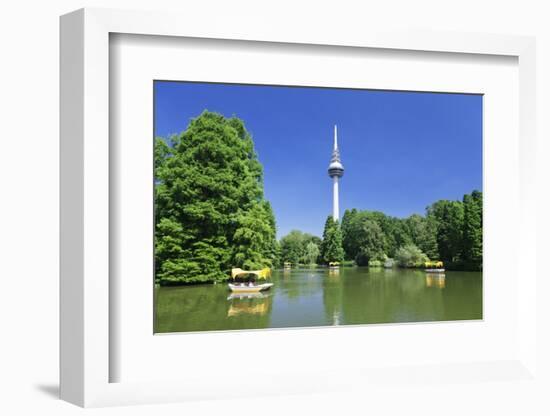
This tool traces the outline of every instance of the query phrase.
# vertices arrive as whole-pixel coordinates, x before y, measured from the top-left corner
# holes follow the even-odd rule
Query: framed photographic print
[[[281,32],[276,26],[251,26],[244,37],[222,24],[213,29],[193,21],[183,29],[176,15],[85,9],[62,17],[61,26],[61,208],[61,396],[75,404],[90,406],[323,392],[380,387],[400,380],[399,390],[418,382],[524,381],[533,377],[536,340],[535,266],[527,260],[535,247],[536,219],[532,217],[534,164],[534,41],[529,37],[365,31],[361,36],[329,32],[314,24],[306,36],[297,28]],[[499,237],[504,226],[509,239]],[[224,371],[238,364],[239,372]]]
[[[218,330],[303,327],[359,324],[482,319],[482,94],[414,92],[190,82],[154,80],[155,148],[155,333]],[[339,125],[330,125],[330,119],[338,120]]]

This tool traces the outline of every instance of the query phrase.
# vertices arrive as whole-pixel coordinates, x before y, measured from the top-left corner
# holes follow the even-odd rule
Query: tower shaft
[[[333,220],[335,221],[339,221],[339,177],[337,176],[333,176]]]

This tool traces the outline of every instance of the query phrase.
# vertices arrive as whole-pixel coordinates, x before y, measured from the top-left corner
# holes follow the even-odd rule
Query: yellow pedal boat
[[[235,293],[257,293],[262,291],[267,290],[273,286],[273,283],[267,283],[258,284],[251,281],[250,282],[236,283],[238,282],[229,283],[228,286],[231,291]],[[260,270],[248,271],[238,268],[234,268],[231,272],[231,276],[233,280],[240,276],[254,275],[259,279],[267,279],[271,274],[271,269],[265,268]]]
[[[267,290],[273,286],[273,283],[254,284],[244,283],[229,283],[228,285],[233,293],[257,293],[262,291]]]

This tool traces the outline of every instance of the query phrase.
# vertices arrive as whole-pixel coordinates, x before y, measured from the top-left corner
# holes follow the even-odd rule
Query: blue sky
[[[440,199],[462,199],[463,194],[482,189],[482,96],[478,95],[314,88],[173,82],[156,81],[155,86],[155,135],[164,137],[185,130],[190,120],[206,109],[242,119],[253,138],[259,159],[264,167],[264,182],[265,196],[272,204],[276,216],[279,238],[295,228],[321,236],[325,219],[332,211],[332,183],[327,171],[332,149],[334,123],[338,125],[338,141],[345,172],[340,182],[340,211],[353,208],[384,211],[388,215],[403,217],[416,213],[423,214],[428,205]]]

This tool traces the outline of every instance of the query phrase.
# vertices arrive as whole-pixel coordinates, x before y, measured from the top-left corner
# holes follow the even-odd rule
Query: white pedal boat
[[[262,291],[267,290],[273,286],[273,283],[254,284],[242,283],[229,283],[228,285],[231,291],[235,293],[257,293]]]

